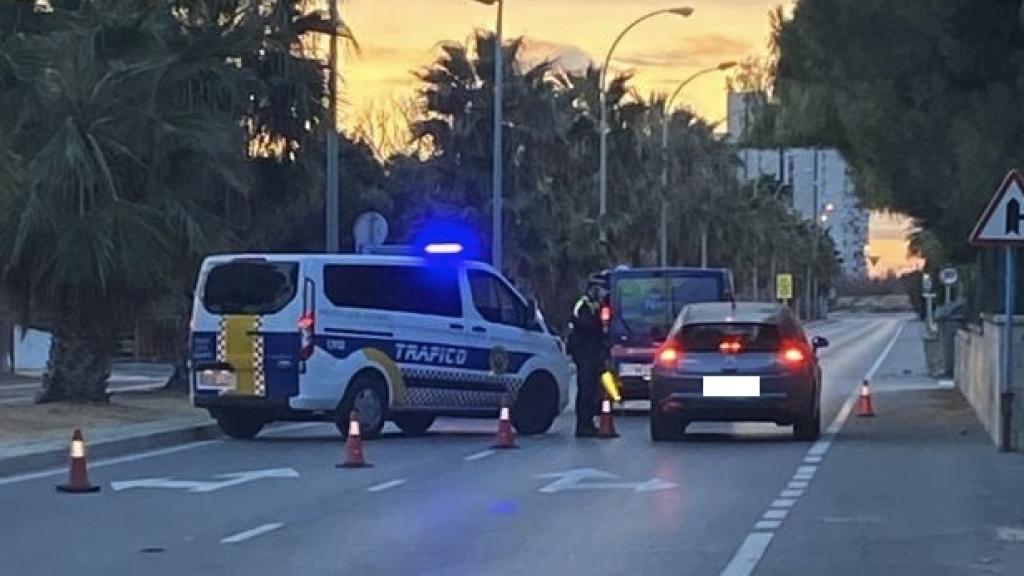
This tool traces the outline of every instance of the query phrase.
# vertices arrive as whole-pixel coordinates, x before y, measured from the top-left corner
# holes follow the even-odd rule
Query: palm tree
[[[56,8],[50,29],[43,35],[12,40],[10,64],[14,80],[6,86],[4,98],[24,103],[0,115],[1,132],[10,133],[25,166],[24,185],[2,198],[0,249],[6,283],[53,325],[53,339],[40,402],[62,399],[104,401],[116,338],[126,319],[173,278],[167,263],[177,259],[181,249],[197,253],[217,244],[221,229],[217,199],[203,193],[213,187],[239,196],[246,184],[241,132],[233,118],[188,96],[192,69],[169,50],[180,30],[163,1],[96,0],[67,11]]]

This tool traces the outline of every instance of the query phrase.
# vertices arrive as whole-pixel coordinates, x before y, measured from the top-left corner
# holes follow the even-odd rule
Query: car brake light
[[[725,341],[722,341],[719,346],[719,352],[726,354],[739,354],[742,350],[742,345],[740,341],[734,340],[729,340]]]
[[[299,356],[301,360],[308,360],[312,355],[315,349],[314,343],[315,323],[315,319],[313,313],[305,313],[300,318],[298,322],[298,328],[300,332],[300,347]]]
[[[665,347],[657,352],[657,361],[661,366],[673,368],[678,364],[681,354],[677,348],[671,347]]]
[[[800,347],[795,345],[788,345],[783,348],[781,355],[783,362],[787,364],[787,365],[796,366],[802,365],[806,359],[806,355]]]
[[[606,305],[601,307],[600,312],[600,316],[601,320],[604,324],[608,324],[612,318],[612,310],[610,306]]]

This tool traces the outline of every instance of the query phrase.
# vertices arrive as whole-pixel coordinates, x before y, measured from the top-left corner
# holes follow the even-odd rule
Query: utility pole
[[[340,175],[339,164],[339,137],[337,124],[339,71],[339,53],[337,39],[337,32],[340,26],[340,18],[338,0],[329,0],[329,7],[331,27],[329,57],[329,115],[326,145],[326,179],[325,212],[326,223],[325,252],[336,253],[340,251],[340,228],[339,219],[340,203],[339,180]]]

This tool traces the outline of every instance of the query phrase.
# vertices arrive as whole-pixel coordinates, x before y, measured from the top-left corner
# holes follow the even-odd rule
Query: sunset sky
[[[668,15],[646,21],[625,37],[612,62],[616,70],[634,72],[634,83],[642,94],[672,91],[689,73],[721,62],[766,54],[770,28],[768,13],[780,0],[726,0],[681,2],[670,0],[505,0],[505,33],[508,38],[520,36],[526,38],[528,58],[560,57],[569,67],[579,67],[589,60],[602,60],[614,37],[632,20],[652,10],[690,5],[696,10],[690,18]],[[443,41],[466,41],[476,28],[493,29],[496,9],[471,0],[342,0],[342,17],[353,31],[362,50],[346,54],[342,70],[346,87],[342,122],[350,130],[372,110],[384,110],[415,95],[416,84],[411,72],[431,63]],[[871,252],[882,257],[874,272],[907,267],[904,221],[876,216],[872,222]],[[681,101],[714,123],[725,118],[725,78],[720,74],[702,77],[681,94]]]

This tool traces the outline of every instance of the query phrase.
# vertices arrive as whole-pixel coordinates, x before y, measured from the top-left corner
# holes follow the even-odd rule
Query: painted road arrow
[[[542,493],[556,493],[569,490],[628,490],[637,493],[660,491],[677,487],[674,483],[655,478],[640,482],[614,482],[619,477],[614,474],[591,468],[581,468],[566,471],[537,475],[539,479],[555,479],[538,490]]]
[[[215,476],[216,480],[204,481],[180,480],[168,477],[160,478],[146,478],[111,482],[111,488],[115,491],[119,491],[136,488],[153,488],[186,490],[192,493],[207,493],[261,479],[282,478],[297,478],[301,475],[293,468],[278,468],[222,474]]]

